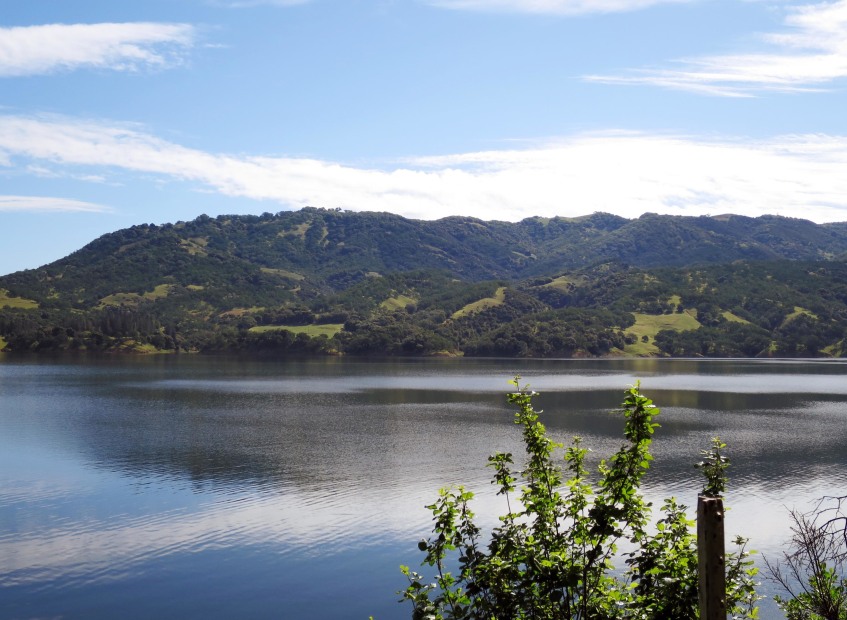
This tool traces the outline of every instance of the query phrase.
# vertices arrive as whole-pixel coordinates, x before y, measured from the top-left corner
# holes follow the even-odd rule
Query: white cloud
[[[229,2],[223,1],[216,2],[232,8],[244,8],[264,5],[275,6],[281,6],[285,7],[305,4],[310,2],[313,0],[234,0]]]
[[[384,170],[302,158],[237,156],[209,153],[165,141],[134,127],[53,117],[0,116],[0,158],[15,166],[43,164],[107,177],[117,171],[147,174],[158,180],[192,182],[201,190],[260,200],[271,200],[292,209],[309,205],[392,212],[415,218],[430,219],[459,214],[489,219],[516,220],[531,216],[577,216],[600,210],[634,218],[647,211],[686,215],[733,213],[752,216],[773,213],[822,221],[847,221],[847,136],[799,135],[756,141],[618,132],[579,135],[527,148],[410,159]]]
[[[428,4],[438,7],[457,10],[466,10],[500,12],[516,12],[541,14],[574,15],[592,13],[607,13],[637,10],[660,4],[686,2],[691,0],[425,0]]]
[[[642,9],[659,4],[666,4],[692,1],[690,0],[426,0],[427,4],[441,8],[470,11],[485,11],[519,13],[532,13],[556,15],[580,15],[586,13],[612,13]]]
[[[195,28],[189,24],[166,23],[100,23],[96,24],[57,24],[22,27],[0,28],[0,77],[34,75],[86,67],[124,71],[133,71],[145,68],[164,68],[180,62],[186,49],[194,44]]]
[[[255,497],[248,494],[231,495],[224,501],[202,503],[193,510],[176,510],[132,517],[122,514],[101,520],[86,514],[85,527],[69,527],[56,518],[31,522],[28,536],[5,536],[0,539],[5,584],[36,584],[52,578],[57,572],[80,580],[119,581],[137,573],[138,564],[171,555],[252,545],[283,550],[307,548],[311,554],[332,553],[339,539],[347,536],[347,527],[354,524],[359,534],[406,536],[409,531],[424,531],[429,527],[431,514],[423,508],[431,497],[432,484],[429,480],[388,497],[379,489],[350,479],[346,503],[327,502],[325,490],[301,490],[290,484],[284,492]],[[503,499],[486,490],[475,496],[475,507],[482,514],[497,514],[503,510]]]
[[[105,183],[106,179],[103,175],[89,174],[73,174],[65,170],[60,171],[52,169],[36,164],[26,166],[24,173],[42,178],[59,179],[66,178],[90,182]]]
[[[109,207],[93,203],[54,197],[30,196],[0,195],[0,212],[18,211],[23,212],[101,212],[112,211]]]
[[[762,39],[777,47],[776,51],[759,53],[711,56],[680,60],[680,69],[641,69],[626,75],[611,76],[595,75],[586,76],[587,80],[611,84],[642,84],[728,97],[749,97],[760,91],[795,92],[819,90],[825,85],[847,76],[847,0],[840,1],[791,8],[785,23],[791,29],[783,33],[765,34]]]

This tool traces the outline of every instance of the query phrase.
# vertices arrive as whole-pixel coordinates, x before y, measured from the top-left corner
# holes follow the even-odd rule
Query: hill
[[[648,214],[633,220],[600,213],[578,218],[532,218],[511,224],[456,217],[419,222],[388,213],[361,213],[309,208],[275,215],[207,217],[162,226],[142,225],[108,234],[53,264],[0,277],[0,345],[10,350],[79,349],[239,351],[286,353],[341,352],[351,354],[449,354],[531,356],[634,354],[647,355],[839,355],[844,341],[847,224],[818,225],[804,220],[772,216],[679,217]]]

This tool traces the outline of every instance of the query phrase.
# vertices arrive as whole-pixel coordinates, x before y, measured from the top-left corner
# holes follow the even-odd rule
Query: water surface
[[[165,356],[144,358],[94,357],[37,359],[0,356],[0,616],[4,618],[368,618],[408,618],[394,591],[404,587],[398,564],[418,565],[417,541],[430,530],[430,514],[423,508],[443,485],[462,483],[478,492],[477,513],[492,515],[502,508],[492,492],[485,458],[496,449],[520,452],[519,436],[504,398],[508,379],[518,373],[538,391],[543,421],[559,441],[582,435],[595,460],[620,446],[621,419],[609,412],[621,402],[624,388],[637,381],[663,411],[654,446],[655,466],[646,479],[645,492],[654,500],[672,494],[691,506],[702,483],[692,465],[715,434],[731,444],[728,532],[749,535],[756,550],[775,555],[788,537],[786,505],[807,508],[813,499],[845,489],[847,365],[839,361],[515,360],[369,360],[247,361],[238,359]]]

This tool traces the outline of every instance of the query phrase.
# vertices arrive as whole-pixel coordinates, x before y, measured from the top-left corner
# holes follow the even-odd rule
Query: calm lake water
[[[477,513],[493,513],[503,508],[492,492],[485,458],[496,450],[520,451],[519,434],[503,396],[516,373],[538,391],[543,421],[560,441],[579,433],[599,458],[620,446],[621,420],[608,412],[621,403],[624,388],[635,382],[663,409],[654,446],[655,465],[646,479],[645,493],[656,500],[672,494],[691,506],[702,483],[692,465],[715,434],[727,440],[732,460],[727,531],[752,537],[752,547],[768,555],[777,553],[789,535],[786,507],[808,508],[813,499],[847,489],[847,363],[832,361],[559,360],[555,361],[426,360],[372,361],[332,359],[278,362],[178,356],[36,359],[0,356],[0,618],[368,618],[409,618],[409,608],[396,602],[403,583],[398,564],[419,565],[418,540],[430,532],[430,516],[424,507],[442,486],[461,482],[478,493]],[[763,617],[779,617],[770,605]]]

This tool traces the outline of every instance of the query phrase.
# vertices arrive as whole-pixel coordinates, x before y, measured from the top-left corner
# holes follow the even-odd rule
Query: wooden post
[[[726,620],[726,585],[724,529],[724,511],[722,498],[699,496],[697,512],[697,533],[699,588],[700,620]]]

